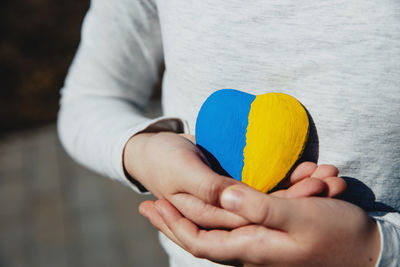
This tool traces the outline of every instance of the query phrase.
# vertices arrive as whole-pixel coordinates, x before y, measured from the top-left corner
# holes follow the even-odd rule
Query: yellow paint
[[[246,145],[244,149],[244,164],[242,172],[242,182],[243,182],[263,192],[267,192],[274,188],[288,173],[301,155],[304,149],[308,136],[309,121],[306,111],[299,101],[288,95],[280,93],[267,93],[269,94],[258,95],[251,105],[248,122],[246,137]]]

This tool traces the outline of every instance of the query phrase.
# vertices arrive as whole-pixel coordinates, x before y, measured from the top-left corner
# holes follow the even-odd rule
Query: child
[[[398,12],[400,5],[397,1],[351,1],[333,0],[328,3],[317,1],[245,1],[177,0],[162,1],[150,0],[93,0],[83,26],[82,41],[63,88],[58,124],[60,137],[67,150],[79,161],[91,168],[141,190],[147,189],[160,198],[165,197],[189,219],[204,227],[240,227],[247,221],[264,224],[251,216],[252,209],[230,209],[227,201],[225,210],[217,209],[214,223],[190,213],[198,206],[205,207],[211,215],[219,201],[220,193],[235,182],[230,179],[218,176],[197,165],[172,165],[176,156],[195,164],[200,156],[189,141],[171,133],[156,135],[150,132],[167,131],[193,133],[196,115],[201,104],[210,93],[220,88],[235,88],[255,94],[278,91],[293,95],[305,105],[313,116],[320,137],[320,161],[335,164],[356,186],[348,189],[347,199],[362,200],[359,204],[375,218],[374,224],[363,212],[352,212],[353,204],[333,201],[333,206],[341,206],[351,218],[342,221],[337,230],[336,242],[320,246],[319,256],[330,254],[325,265],[332,265],[343,244],[353,256],[344,258],[340,265],[356,264],[361,240],[368,242],[367,248],[377,252],[376,230],[378,226],[383,241],[380,251],[374,254],[369,264],[377,262],[382,266],[398,266],[400,249],[400,176],[400,105],[399,76],[400,36]],[[180,237],[186,233],[166,227],[179,218],[172,205],[161,200],[160,204],[146,203],[141,210],[169,237],[196,255]],[[147,104],[153,85],[157,82],[159,69],[165,63],[163,82],[163,107],[165,117],[149,120],[142,116],[141,112]],[[214,263],[193,258],[163,238],[173,266],[208,266]],[[202,255],[216,261],[235,259],[250,262],[233,251],[225,251],[230,257],[220,258],[203,251]],[[290,210],[299,210],[295,218],[314,219],[310,210],[290,206]],[[254,193],[243,196],[243,201],[258,199],[263,203],[271,201],[269,196],[260,197]],[[343,228],[355,230],[354,243],[343,237],[347,232]],[[168,152],[178,145],[185,147],[173,156],[158,151]],[[326,198],[310,198],[313,202],[325,207]],[[338,209],[331,210],[335,218],[342,218]],[[161,173],[179,180],[162,179]],[[330,209],[317,210],[324,217]],[[272,259],[264,258],[259,264],[270,263]],[[299,260],[307,262],[305,255],[298,255]],[[174,192],[185,192],[177,197],[172,197]],[[155,207],[159,208],[162,218],[155,213]],[[181,171],[192,175],[181,177]],[[338,188],[328,183],[325,188]],[[305,230],[313,230],[311,223]],[[350,226],[346,222],[359,222]],[[257,246],[254,251],[264,248]]]

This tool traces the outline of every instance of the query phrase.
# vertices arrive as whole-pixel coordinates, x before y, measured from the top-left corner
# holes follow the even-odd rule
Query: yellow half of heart
[[[262,192],[267,192],[274,188],[277,184],[285,178],[302,154],[308,139],[309,121],[307,113],[305,109],[298,100],[288,95],[280,93],[267,93],[269,94],[258,95],[252,103],[248,119],[248,123],[246,135],[246,145],[244,149],[244,165],[242,171],[242,181]]]

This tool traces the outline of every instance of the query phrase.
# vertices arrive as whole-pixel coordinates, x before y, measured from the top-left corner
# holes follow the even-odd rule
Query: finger
[[[250,190],[240,185],[234,185],[224,190],[221,195],[221,204],[223,208],[232,211],[241,216],[254,223],[263,225],[272,228],[287,231],[292,225],[297,215],[297,210],[293,206],[290,199],[284,198],[280,198],[264,194],[256,190]]]
[[[271,193],[272,196],[290,198],[297,198],[314,196],[335,197],[339,195],[345,191],[347,185],[343,178],[337,177],[314,178],[308,178],[304,179],[288,188],[289,189],[279,190]]]
[[[175,243],[181,246],[182,246],[179,241],[175,236],[170,230],[157,210],[157,208],[154,201],[143,201],[139,206],[139,213],[143,216],[147,218],[153,226],[163,233],[166,236]]]
[[[339,172],[338,168],[333,165],[323,164],[318,166],[312,175],[310,175],[310,177],[317,178],[322,178],[329,177],[338,176]]]
[[[199,229],[195,224],[186,218],[181,215],[170,203],[164,200],[158,200],[156,203],[160,214],[165,221],[166,225],[168,226],[179,241],[181,247],[186,250],[192,254],[196,257],[203,258],[208,256],[201,251],[205,250],[201,248],[205,238],[204,234],[208,231]],[[222,239],[227,239],[228,232],[221,230],[213,230],[214,233]],[[220,259],[219,257],[216,258]]]
[[[292,173],[289,180],[290,182],[290,184],[294,184],[297,182],[298,182],[307,177],[311,177],[312,174],[316,171],[318,167],[316,163],[310,162],[303,162],[296,167]]]
[[[165,222],[183,246],[183,248],[197,257],[209,259],[221,263],[225,263],[240,260],[244,262],[257,264],[266,263],[279,255],[284,255],[292,247],[293,249],[293,243],[287,235],[282,232],[271,230],[262,226],[250,225],[238,228],[231,231],[217,230],[213,230],[209,231],[200,229],[194,224],[182,216],[167,203],[157,200],[157,204],[162,211],[162,216]]]
[[[208,166],[204,162],[198,154],[192,153],[181,153],[176,163],[177,164],[168,175],[175,177],[180,180],[176,183],[175,193],[183,192],[191,194],[197,197],[207,203],[217,206],[219,203],[219,196],[223,189],[231,185],[240,183],[239,181],[216,173]],[[197,153],[201,153],[199,150]]]
[[[201,230],[193,223],[183,216],[167,202],[161,200],[156,202],[161,212],[160,213],[165,222],[180,242],[183,248],[192,254],[196,257],[209,259],[218,262],[227,262],[235,260],[240,260],[252,263],[265,262],[267,257],[271,257],[287,249],[291,243],[287,235],[279,231],[271,230],[261,226],[251,225],[245,226],[231,231],[219,230]]]
[[[326,177],[322,179],[325,182],[326,186],[326,196],[331,197],[335,197],[339,195],[345,191],[347,186],[345,180],[339,177]]]
[[[180,193],[172,196],[169,200],[173,206],[175,206],[183,216],[200,226],[206,228],[225,228],[230,229],[239,227],[250,223],[245,219],[238,215],[221,208],[208,204],[198,198],[188,194],[184,193]]]
[[[303,162],[297,166],[290,175],[289,179],[285,179],[279,186],[278,184],[278,189],[284,189],[288,188],[294,184],[301,181],[303,179],[309,177],[314,173],[317,168],[317,164],[316,164],[312,162]]]
[[[305,178],[285,190],[281,190],[271,193],[271,195],[276,197],[295,198],[307,197],[314,196],[318,196],[326,194],[328,189],[327,186],[326,182],[320,179],[314,178],[312,178],[308,177],[310,178]]]

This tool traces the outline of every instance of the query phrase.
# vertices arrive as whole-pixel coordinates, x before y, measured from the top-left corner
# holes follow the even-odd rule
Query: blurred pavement
[[[108,179],[95,174],[78,165],[69,158],[60,146],[54,125],[35,130],[2,137],[0,141],[0,267],[44,267],[85,266],[108,267],[141,266],[158,267],[167,266],[167,257],[159,245],[156,230],[138,213],[137,208],[140,202],[149,198],[135,193],[130,189]]]

